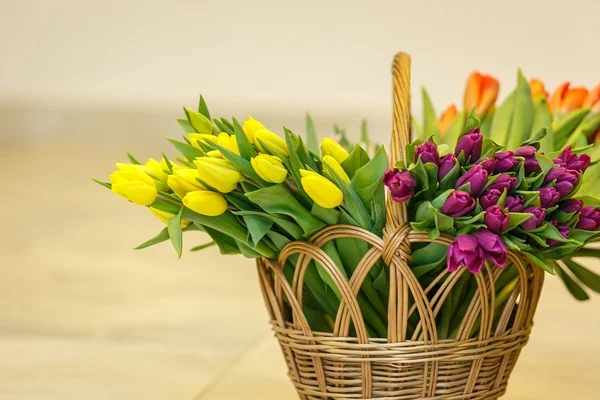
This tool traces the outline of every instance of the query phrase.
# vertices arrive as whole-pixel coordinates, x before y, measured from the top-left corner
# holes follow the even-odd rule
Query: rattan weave
[[[411,253],[410,243],[430,242],[426,234],[412,231],[407,221],[405,205],[388,199],[383,238],[358,227],[341,225],[327,227],[305,242],[292,242],[282,250],[277,261],[259,260],[257,264],[261,286],[275,334],[279,342],[289,369],[289,375],[301,399],[436,399],[497,399],[503,394],[522,347],[527,343],[544,278],[543,270],[531,266],[516,253],[509,252],[509,259],[518,270],[519,280],[510,293],[506,304],[498,309],[495,302],[495,282],[503,271],[486,263],[483,273],[475,275],[478,289],[470,303],[454,339],[438,340],[436,317],[450,292],[462,274],[470,272],[463,268],[454,273],[444,271],[427,287],[423,288],[407,264]],[[342,297],[332,333],[313,332],[302,312],[302,296],[306,269],[313,260],[324,268],[336,284]],[[356,297],[367,274],[380,257],[389,268],[390,286],[388,309],[388,338],[370,339]],[[393,62],[393,130],[391,146],[392,162],[403,159],[403,151],[410,137],[410,57],[400,52]],[[327,242],[344,237],[363,239],[371,246],[349,280],[345,279],[334,263],[321,248]],[[281,268],[292,256],[297,257],[292,284],[288,283]],[[408,338],[408,319],[416,312],[420,322]],[[442,236],[434,241],[448,246],[453,238]],[[352,327],[355,337],[349,336]]]

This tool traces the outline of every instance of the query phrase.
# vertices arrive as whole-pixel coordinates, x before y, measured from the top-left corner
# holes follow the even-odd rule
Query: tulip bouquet
[[[538,159],[541,153],[565,170],[553,169],[546,180],[556,179],[555,191],[544,185],[538,190],[541,206],[548,210],[547,204],[552,204],[555,198],[562,199],[567,189],[572,186],[577,187],[577,196],[585,201],[586,205],[582,210],[582,202],[571,200],[566,203],[560,202],[559,211],[580,213],[580,226],[594,230],[596,225],[596,210],[589,207],[598,205],[593,199],[597,192],[596,182],[600,177],[600,146],[593,145],[600,139],[600,84],[591,90],[581,87],[572,87],[568,82],[561,84],[550,96],[541,80],[535,79],[527,80],[519,70],[516,87],[499,106],[495,106],[500,88],[498,80],[491,76],[475,72],[469,76],[464,94],[463,111],[451,104],[438,119],[428,92],[423,88],[424,119],[421,125],[413,119],[414,128],[421,140],[431,139],[443,146],[455,144],[469,118],[478,118],[482,138],[505,146],[503,151],[482,162],[481,166],[489,172],[499,173],[512,170],[522,157],[524,161],[524,174],[539,172]],[[579,300],[590,299],[584,287],[600,293],[600,278],[573,257],[600,257],[600,250],[588,247],[573,246],[574,251],[558,252],[559,258],[549,258],[548,263],[562,280],[570,292]],[[522,195],[512,197],[509,193],[504,200],[504,205],[510,212],[523,212],[522,204],[530,205]],[[491,204],[495,204],[502,191],[486,190],[478,200],[483,211]],[[545,127],[545,134],[538,137],[536,146],[519,146],[531,136],[541,131]],[[557,229],[562,235],[567,233],[566,226],[554,220]],[[442,175],[452,163],[446,159],[439,167]],[[581,179],[584,170],[586,179]]]

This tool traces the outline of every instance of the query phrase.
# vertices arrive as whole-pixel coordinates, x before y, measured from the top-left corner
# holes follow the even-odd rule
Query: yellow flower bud
[[[258,156],[251,158],[251,164],[253,168],[260,177],[266,181],[272,183],[281,183],[286,179],[287,171],[279,157],[266,154],[259,154]]]
[[[301,183],[304,190],[318,205],[324,208],[334,208],[342,204],[343,200],[343,193],[337,186],[328,179],[312,171],[300,169],[300,173],[302,174]]]
[[[197,213],[208,216],[218,216],[225,212],[227,208],[227,203],[223,196],[219,193],[205,190],[200,191],[190,192],[182,199],[184,205],[188,208]]]
[[[200,113],[186,108],[187,115],[189,116],[189,119],[192,126],[198,133],[203,134],[211,134],[213,130],[213,126],[211,121],[202,114]]]
[[[348,176],[338,161],[333,157],[328,155],[324,155],[322,159],[324,163],[328,165],[345,183],[349,184],[350,180]],[[335,179],[329,171],[329,169],[324,166],[323,171],[326,176],[332,179]]]
[[[252,117],[248,115],[248,120],[244,122],[244,123],[242,128],[247,137],[250,142],[253,142],[254,138],[255,135],[254,135],[257,130],[265,129],[265,127],[258,121]]]
[[[193,146],[197,148],[203,150],[199,143],[208,144],[212,142],[216,143],[218,139],[217,136],[210,134],[188,133],[188,137],[192,145]]]
[[[222,193],[228,193],[234,190],[239,182],[243,180],[243,176],[232,163],[224,159],[208,157],[199,157],[194,162],[198,168],[198,174],[200,179],[210,186]]]
[[[217,144],[222,147],[234,153],[239,156],[240,154],[236,136],[231,136],[224,132],[223,132],[218,135],[217,140]]]
[[[197,179],[199,176],[197,169],[177,166],[174,165],[173,174],[168,176],[167,184],[172,189],[175,194],[181,198],[185,197],[188,192],[206,189]]]
[[[159,162],[151,158],[147,160],[145,165],[147,168],[145,172],[152,177],[164,183],[166,183],[168,175],[165,171],[168,171],[168,167],[163,159]]]
[[[328,138],[323,138],[321,145],[321,149],[323,156],[327,155],[331,156],[336,159],[341,164],[350,154],[338,143],[332,139]]]
[[[277,153],[282,155],[286,157],[288,156],[288,151],[285,140],[276,134],[266,129],[260,129],[254,132],[254,143],[261,152],[267,152],[267,148],[273,152]]]
[[[223,156],[219,150],[211,150],[206,153],[206,156],[216,158],[223,158]]]
[[[166,224],[167,224],[169,219],[174,216],[174,214],[168,213],[157,209],[152,207],[149,207],[150,212]],[[190,221],[181,220],[180,227],[183,229],[187,227],[189,225]]]
[[[109,176],[112,183],[112,191],[121,196],[136,204],[143,205],[147,205],[151,204],[156,200],[157,194],[156,184],[153,178],[131,164],[116,163],[119,170],[114,172]]]

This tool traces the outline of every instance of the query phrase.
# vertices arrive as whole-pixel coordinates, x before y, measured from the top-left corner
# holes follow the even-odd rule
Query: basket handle
[[[391,166],[395,165],[397,161],[401,160],[406,162],[405,148],[410,142],[410,56],[406,53],[400,52],[395,55],[392,68],[393,86],[393,126],[391,144]],[[406,207],[404,203],[398,203],[392,200],[388,193],[388,198],[386,210],[387,216],[387,220],[386,224],[389,231],[393,231],[403,223],[407,221]]]

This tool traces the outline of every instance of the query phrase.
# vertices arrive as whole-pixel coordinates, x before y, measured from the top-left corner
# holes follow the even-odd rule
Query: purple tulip
[[[541,203],[541,207],[545,208],[549,208],[555,205],[560,199],[560,195],[558,191],[553,187],[546,187],[538,189],[540,202]]]
[[[509,217],[508,213],[505,213],[502,207],[498,205],[493,205],[486,209],[484,220],[485,224],[491,232],[499,234],[503,232],[507,229],[509,222]]]
[[[420,157],[423,163],[427,163],[430,162],[436,164],[434,165],[439,165],[440,160],[438,151],[435,145],[432,142],[426,141],[421,145],[417,146],[414,152],[414,162],[416,163]]]
[[[579,216],[579,220],[576,226],[577,229],[581,229],[591,231],[597,231],[600,227],[600,211],[592,206],[587,206],[582,208]]]
[[[474,209],[476,205],[476,201],[466,192],[457,190],[451,193],[441,208],[441,212],[445,214],[454,218],[460,217],[468,213]]]
[[[477,197],[481,192],[487,183],[488,175],[487,171],[479,165],[475,165],[467,171],[464,175],[459,178],[456,185],[456,190],[465,184],[470,183],[470,189],[472,197]]]
[[[525,200],[524,196],[520,195],[521,194],[517,194],[515,195],[508,195],[506,198],[504,206],[510,211],[508,212],[520,212],[522,211],[524,206]]]
[[[582,208],[584,204],[582,200],[574,199],[569,199],[565,201],[564,201],[559,204],[558,210],[567,213],[579,212]]]
[[[518,160],[514,158],[514,153],[511,151],[502,152],[496,153],[494,157],[497,161],[495,169],[495,173],[500,173],[507,172],[513,169],[516,165],[520,164]]]
[[[453,154],[447,154],[447,155],[443,157],[440,161],[439,165],[438,178],[441,181],[455,166],[458,162]]]
[[[537,228],[544,224],[546,213],[546,209],[539,207],[529,207],[522,212],[526,213],[530,213],[534,215],[533,216],[521,223],[521,227],[525,230],[532,230]]]
[[[515,151],[515,156],[523,157],[525,159],[524,163],[526,176],[534,172],[536,173],[542,171],[534,154],[538,151],[532,146],[523,146]]]
[[[567,146],[559,156],[559,157],[553,160],[557,164],[568,169],[575,170],[582,173],[586,170],[589,165],[591,161],[590,155],[583,154],[579,156],[571,151],[571,146]]]
[[[554,185],[556,189],[560,194],[561,197],[565,197],[576,187],[580,179],[580,175],[579,171],[567,169],[563,167],[554,167],[549,171],[544,180],[544,185],[555,181]]]
[[[497,266],[501,268],[506,266],[508,252],[505,244],[500,236],[485,229],[480,229],[475,233],[475,237],[480,246],[484,251],[486,258],[492,262]]]
[[[473,236],[467,235],[462,235],[455,238],[454,242],[449,245],[447,257],[447,267],[450,272],[454,272],[460,267],[466,267],[473,273],[480,273],[483,267],[485,259],[485,255],[477,240]]]
[[[490,185],[487,189],[496,189],[502,192],[505,190],[509,193],[514,190],[518,183],[518,179],[507,174],[500,174]]]
[[[475,128],[461,137],[457,143],[455,150],[455,156],[458,157],[462,151],[464,152],[465,160],[473,162],[477,161],[481,156],[483,136],[479,132],[479,128]]]
[[[555,226],[563,238],[568,239],[570,231],[570,227],[563,225],[559,225],[557,221],[549,221],[549,223]],[[548,245],[553,247],[556,246],[563,244],[563,242],[556,240],[551,239],[547,239],[546,242]]]
[[[479,203],[482,209],[485,210],[491,206],[496,205],[500,197],[502,194],[499,190],[495,189],[489,189],[485,191],[485,192],[479,199]]]
[[[494,158],[486,158],[481,161],[477,163],[482,166],[488,173],[488,175],[492,175],[494,173],[497,162],[498,161]]]
[[[382,181],[390,190],[393,200],[397,202],[405,202],[412,198],[417,183],[415,178],[407,171],[400,171],[395,168],[394,169],[390,169],[385,172]]]

